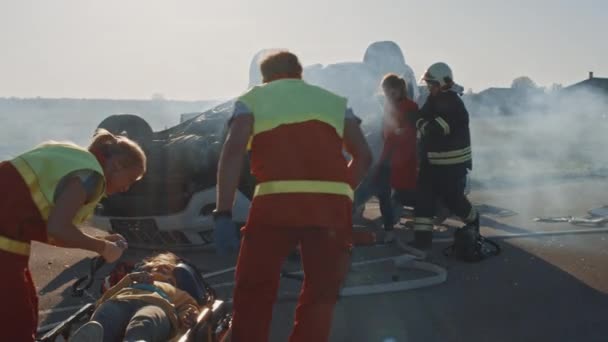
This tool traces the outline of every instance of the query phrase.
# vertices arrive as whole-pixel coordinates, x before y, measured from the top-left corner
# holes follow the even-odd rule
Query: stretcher
[[[199,304],[199,313],[195,325],[183,333],[171,339],[170,342],[188,342],[192,341],[209,342],[230,342],[231,322],[232,318],[227,303],[217,298],[215,291],[207,282],[195,266],[183,260],[176,268],[175,274],[177,282],[177,287],[189,293]],[[44,332],[36,341],[41,342],[53,342],[61,338],[68,341],[71,334],[82,324],[89,320],[95,309],[95,303],[88,303],[49,331]],[[103,258],[96,257],[91,259],[89,273],[75,282],[72,286],[72,295],[79,296],[91,286],[95,278],[95,274],[104,264]]]

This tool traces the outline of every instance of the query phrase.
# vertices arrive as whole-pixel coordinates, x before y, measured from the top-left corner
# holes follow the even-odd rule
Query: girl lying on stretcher
[[[115,285],[106,291],[96,304],[96,309],[90,320],[74,333],[70,339],[71,342],[81,342],[149,341],[166,341],[194,325],[199,311],[197,302],[190,294],[177,288],[174,271],[180,259],[172,253],[163,253],[144,259],[136,271],[127,275]]]

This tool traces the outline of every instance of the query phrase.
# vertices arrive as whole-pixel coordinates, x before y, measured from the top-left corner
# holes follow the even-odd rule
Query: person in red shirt
[[[369,198],[374,195],[378,197],[385,233],[384,243],[394,242],[395,236],[393,229],[396,218],[397,207],[402,206],[414,207],[417,169],[416,129],[414,125],[407,120],[407,113],[418,110],[418,105],[407,97],[407,86],[404,79],[394,74],[387,74],[380,83],[386,99],[384,107],[383,128],[383,149],[377,165],[368,179],[368,183],[360,187],[355,194],[355,208],[360,209]]]

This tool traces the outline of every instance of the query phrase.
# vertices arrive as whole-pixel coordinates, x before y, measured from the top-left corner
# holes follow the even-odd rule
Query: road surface
[[[502,218],[486,210],[482,220],[482,234],[496,237],[503,249],[502,254],[479,263],[470,264],[446,258],[440,253],[447,243],[435,243],[430,259],[448,269],[448,281],[442,285],[398,293],[342,298],[336,308],[331,341],[367,342],[382,341],[606,341],[608,333],[608,232],[603,227],[580,227],[565,223],[540,223],[532,221],[535,216],[584,216],[588,209],[608,203],[608,181],[604,179],[570,180],[559,184],[533,185],[472,191],[470,197],[473,202],[514,211],[517,215]],[[41,326],[48,325],[65,318],[74,307],[94,299],[99,285],[80,298],[71,297],[69,286],[78,277],[84,274],[88,266],[86,259],[91,253],[62,249],[35,244],[31,265],[40,296]],[[271,341],[286,341],[293,319],[294,301],[286,300],[276,304]],[[222,259],[208,252],[186,253],[201,269],[210,271],[232,266],[235,258]],[[370,202],[365,215],[372,220],[378,215],[377,206]],[[412,232],[401,228],[397,233],[406,241]],[[294,287],[294,280],[284,280],[281,287]],[[139,258],[143,253],[131,251],[128,258]],[[535,236],[513,237],[508,235],[542,233]],[[365,257],[365,248],[356,251],[357,257]],[[449,231],[438,235],[449,237]],[[229,288],[222,293],[229,295]]]

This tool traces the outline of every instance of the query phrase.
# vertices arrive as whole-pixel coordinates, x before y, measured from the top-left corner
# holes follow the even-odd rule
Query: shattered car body
[[[139,143],[148,155],[148,173],[126,193],[114,195],[104,200],[93,217],[93,225],[125,235],[131,246],[143,248],[180,248],[200,246],[212,242],[213,221],[211,213],[215,206],[217,162],[227,130],[227,122],[232,112],[234,99],[184,121],[168,130],[154,132],[142,118],[134,115],[116,115],[108,117],[98,126],[118,134],[126,134]],[[417,98],[418,90],[413,70],[406,64],[399,46],[392,42],[375,42],[368,47],[362,62],[339,63],[325,66],[318,64],[304,68],[303,77],[307,82],[323,87],[348,98],[349,105],[363,121],[363,129],[375,155],[379,153],[381,146],[381,128],[382,100],[378,86],[384,74],[391,72],[401,75],[407,80],[411,98]],[[255,182],[246,163],[233,210],[233,216],[236,222],[245,223]],[[260,83],[259,62],[270,50],[263,50],[254,56],[250,72],[250,87]]]
[[[99,126],[117,134],[121,133],[129,136],[140,144],[148,156],[147,174],[141,180],[133,185],[128,192],[113,195],[103,200],[92,218],[92,224],[97,227],[121,234],[126,237],[131,246],[142,248],[172,248],[176,249],[204,245],[212,241],[212,234],[213,221],[211,213],[215,206],[215,187],[217,163],[226,132],[226,120],[232,108],[232,102],[227,102],[169,129],[154,133],[144,120],[135,115],[116,115],[108,117]],[[246,166],[244,171],[236,198],[234,210],[234,219],[238,222],[245,222],[253,189],[253,182]]]

